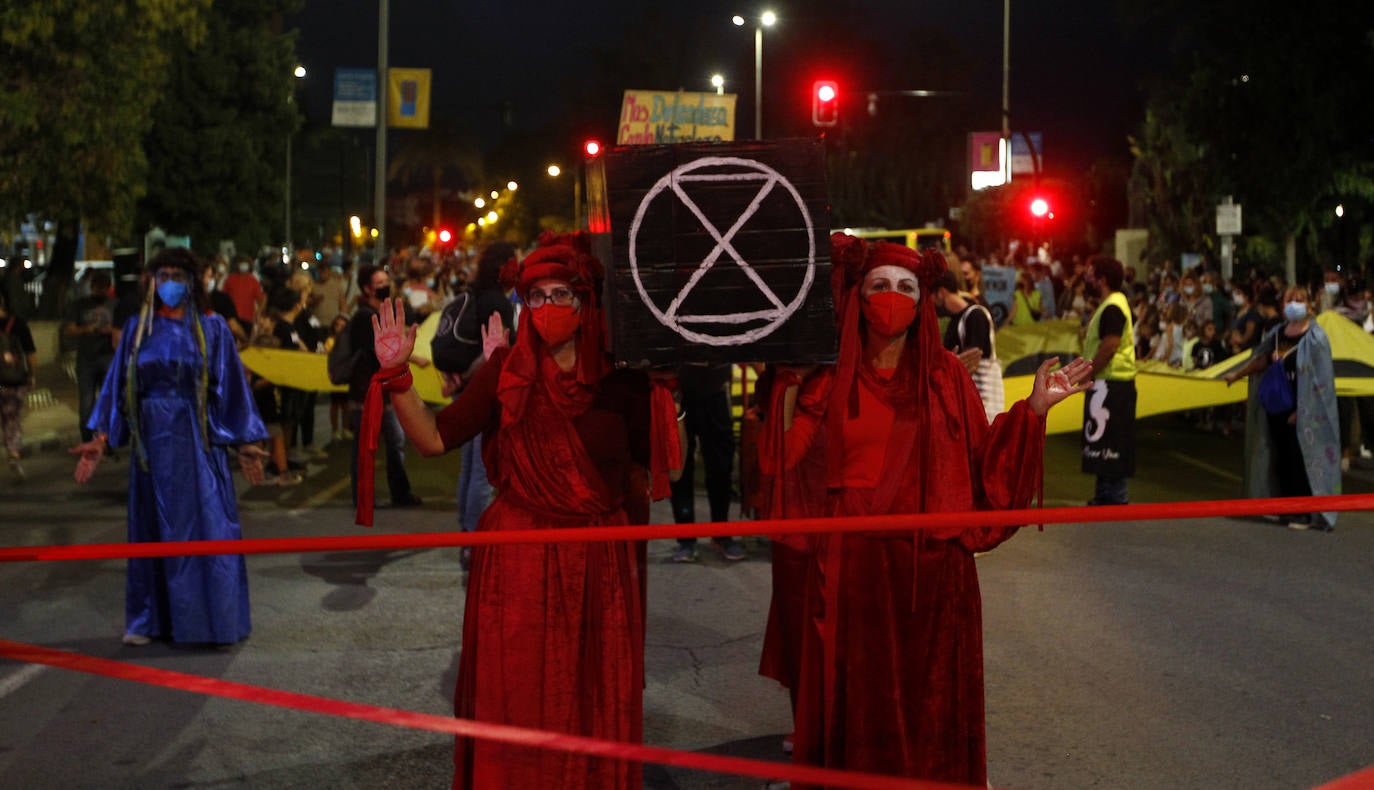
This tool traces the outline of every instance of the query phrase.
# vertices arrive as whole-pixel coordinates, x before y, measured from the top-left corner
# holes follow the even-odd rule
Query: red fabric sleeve
[[[436,417],[436,425],[447,452],[460,447],[496,423],[499,405],[497,397],[497,388],[503,366],[510,349],[504,348],[495,352],[493,356],[479,368],[455,400],[439,412]]]
[[[1028,507],[1039,492],[1043,475],[1045,420],[1033,412],[1024,400],[1014,404],[1010,410],[1000,415],[985,429],[981,429],[983,408],[970,382],[969,390],[974,394],[966,408],[966,424],[980,426],[974,431],[984,431],[981,442],[971,445],[977,505],[981,509],[1015,509]],[[1017,527],[987,527],[963,530],[959,541],[971,552],[989,551],[1015,534]]]
[[[824,424],[825,413],[834,376],[829,368],[811,376],[800,385],[791,427],[785,431],[782,427],[784,393],[797,381],[791,376],[779,375],[772,388],[772,396],[768,411],[769,418],[761,438],[760,463],[764,474],[775,475],[779,473],[779,461],[783,470],[794,468],[808,454]]]

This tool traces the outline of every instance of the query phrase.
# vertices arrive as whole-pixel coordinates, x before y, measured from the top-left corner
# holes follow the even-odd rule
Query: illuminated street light
[[[493,190],[490,194],[491,200],[495,200],[499,198],[499,191]]]
[[[547,172],[550,177],[559,177],[562,171],[560,167],[555,164],[550,164],[547,169]]]
[[[354,237],[362,237],[361,219],[358,215],[354,215],[349,218],[349,224],[351,232]]]
[[[376,228],[372,228],[370,231],[370,236],[374,239],[379,238],[379,230]]]
[[[1343,204],[1338,204],[1335,208],[1335,214],[1337,218],[1342,218],[1345,214]]]
[[[724,76],[718,73],[712,75],[710,79],[711,85],[716,88],[717,95],[723,94]]]
[[[497,222],[499,217],[498,213],[494,209],[486,214],[486,219],[488,223],[493,223]]]
[[[486,203],[485,199],[481,197],[477,197],[474,201],[474,206],[479,209],[485,207]]]
[[[755,30],[755,139],[762,139],[762,63],[763,31],[764,27],[772,27],[777,21],[777,16],[772,10],[762,12],[759,18],[759,23]],[[741,15],[734,15],[731,21],[737,26],[744,26],[745,20]]]
[[[307,72],[306,68],[302,65],[297,65],[294,70],[294,76],[297,78],[304,78],[307,76]]]
[[[480,227],[484,227],[486,224],[486,219],[483,217],[479,217],[476,224]]]

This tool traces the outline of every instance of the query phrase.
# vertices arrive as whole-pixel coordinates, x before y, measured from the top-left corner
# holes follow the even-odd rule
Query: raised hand
[[[264,478],[264,460],[270,455],[267,451],[255,444],[246,444],[239,447],[238,456],[240,467],[249,483],[253,485],[259,485]]]
[[[1059,361],[1054,358],[1046,360],[1036,372],[1032,393],[1027,399],[1028,406],[1039,416],[1045,416],[1051,407],[1074,394],[1092,387],[1092,363],[1080,357],[1058,370],[1051,371]]]
[[[377,315],[372,316],[375,351],[380,368],[384,370],[407,364],[414,349],[416,326],[406,327],[405,320],[404,305],[401,298],[384,301]]]
[[[483,359],[488,359],[499,349],[509,347],[509,330],[505,329],[499,312],[493,312],[486,326],[480,327],[483,349]]]
[[[98,437],[77,446],[69,448],[68,452],[79,457],[74,476],[75,481],[80,484],[85,484],[93,475],[103,457],[105,441],[102,437]]]
[[[975,347],[970,349],[956,352],[959,360],[970,374],[975,373],[982,358],[981,348]]]

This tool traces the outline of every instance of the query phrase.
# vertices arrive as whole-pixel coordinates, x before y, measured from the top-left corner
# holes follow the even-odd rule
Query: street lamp
[[[482,197],[477,197],[474,201],[474,207],[480,209],[486,206],[486,200]]]
[[[550,164],[547,169],[547,172],[550,177],[558,178],[561,174],[561,168],[556,164]]]
[[[773,26],[777,20],[776,14],[769,10],[762,13],[755,31],[755,139],[762,140],[762,103],[761,99],[762,83],[762,62],[763,28]],[[736,15],[732,17],[732,23],[738,26],[742,26],[746,23],[744,17]]]
[[[506,188],[510,191],[516,191],[518,188],[518,183],[513,180],[507,182]]]
[[[292,148],[294,133],[294,128],[287,133],[286,145],[284,215],[285,246],[293,248],[292,239],[291,217],[292,181]],[[303,65],[297,65],[292,73],[297,80],[306,78],[307,70]],[[293,81],[288,98],[288,104],[294,105],[294,96],[296,87]]]
[[[718,73],[712,75],[710,79],[710,83],[716,89],[716,93],[719,95],[723,94],[724,76]]]

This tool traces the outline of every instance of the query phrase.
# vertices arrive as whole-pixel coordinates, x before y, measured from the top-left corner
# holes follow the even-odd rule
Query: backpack
[[[350,383],[357,356],[351,346],[351,323],[340,330],[334,337],[334,344],[328,355],[327,368],[330,382],[335,385],[345,385]]]
[[[18,338],[12,334],[15,318],[10,317],[4,328],[4,332],[0,334],[0,385],[9,386],[21,386],[27,384],[29,379],[29,373],[26,354]]]
[[[439,371],[450,373],[465,373],[483,352],[475,295],[470,292],[461,292],[442,310],[431,346],[432,362]]]

